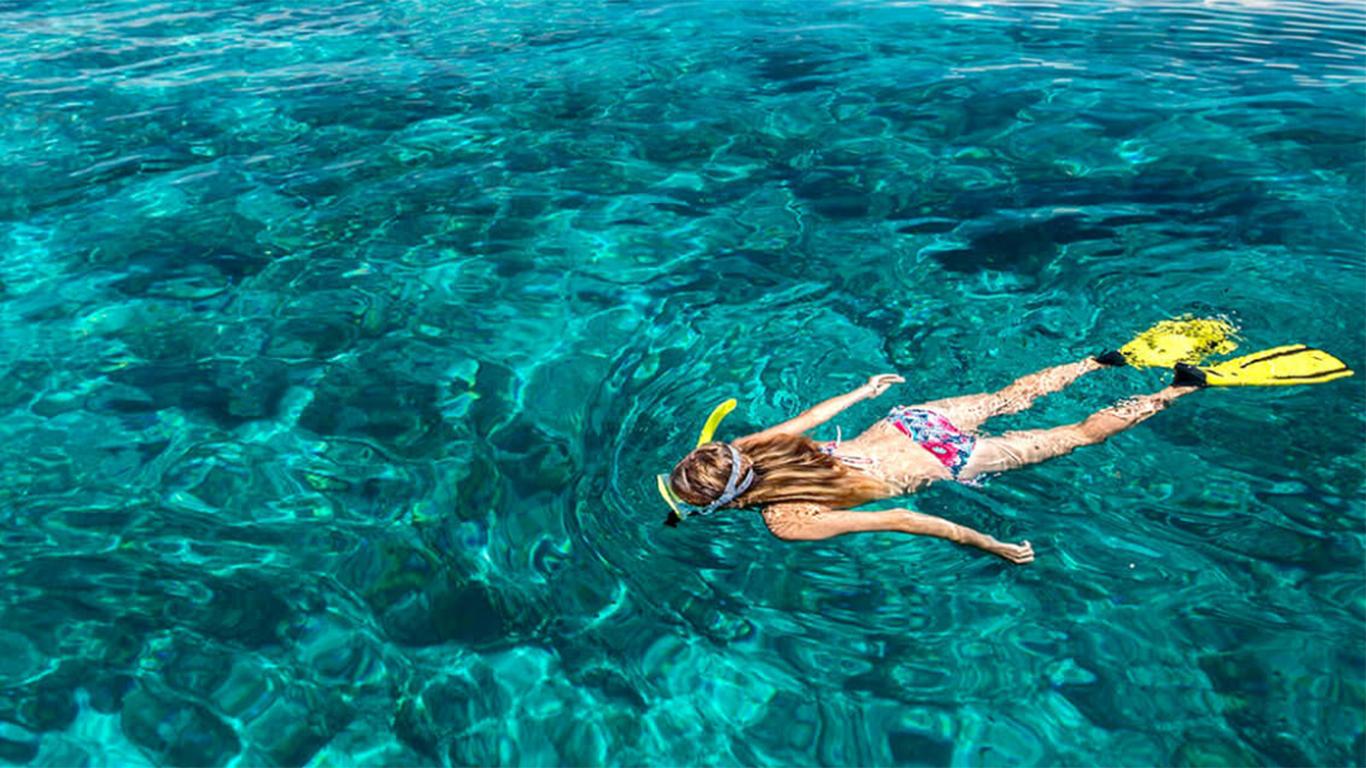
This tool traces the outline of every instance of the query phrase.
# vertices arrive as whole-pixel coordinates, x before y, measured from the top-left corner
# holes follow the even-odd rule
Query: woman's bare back
[[[838,444],[827,444],[836,458],[842,458],[851,470],[865,472],[886,482],[896,490],[895,495],[911,494],[935,481],[952,479],[952,474],[938,459],[899,431],[887,419],[880,419],[855,438]]]

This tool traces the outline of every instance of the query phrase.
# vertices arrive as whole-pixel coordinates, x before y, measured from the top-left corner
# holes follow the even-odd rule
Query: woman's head
[[[698,447],[677,464],[670,475],[670,485],[678,498],[695,507],[705,507],[722,498],[733,476],[746,477],[753,468],[753,461],[734,445],[716,441]],[[721,506],[739,506],[737,502],[743,493]],[[736,457],[740,458],[738,468],[735,461]]]
[[[797,501],[820,503],[840,508],[855,506],[890,494],[886,484],[861,472],[853,471],[819,449],[816,443],[803,435],[777,434],[769,436],[737,440],[732,444],[714,442],[698,447],[675,466],[669,478],[670,486],[677,497],[693,506],[705,507],[720,499],[725,492],[735,466],[731,449],[739,456],[739,477],[744,479],[752,469],[753,479],[749,487],[727,502],[720,504],[719,508],[742,508]]]

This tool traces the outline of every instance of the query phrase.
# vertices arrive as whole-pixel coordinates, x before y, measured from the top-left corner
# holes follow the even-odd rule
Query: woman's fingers
[[[896,374],[879,374],[870,377],[865,385],[868,389],[872,397],[878,396],[884,392],[893,384],[898,383],[903,383],[906,379]]]
[[[1034,561],[1034,553],[1032,547],[1028,541],[1018,544],[1009,544],[1005,545],[1003,554],[1005,558],[1016,564],[1024,564]]]

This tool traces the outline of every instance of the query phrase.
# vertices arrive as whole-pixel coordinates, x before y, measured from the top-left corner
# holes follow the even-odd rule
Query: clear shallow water
[[[1207,392],[1106,445],[975,488],[935,487],[913,505],[1037,547],[1039,561],[1021,569],[941,543],[883,536],[783,546],[746,514],[664,530],[648,477],[672,465],[715,400],[739,396],[727,433],[772,422],[883,369],[904,372],[908,385],[839,419],[851,431],[892,404],[1000,386],[1024,371],[1086,355],[1172,313],[1225,312],[1244,326],[1244,349],[1307,341],[1366,367],[1365,162],[1366,16],[1355,4],[897,5],[882,3],[386,3],[303,9],[272,3],[0,3],[0,330],[2,334],[0,760],[29,764],[496,763],[1348,764],[1364,762],[1363,377],[1315,388]],[[1163,379],[1152,371],[1097,375],[999,428],[1061,423]]]

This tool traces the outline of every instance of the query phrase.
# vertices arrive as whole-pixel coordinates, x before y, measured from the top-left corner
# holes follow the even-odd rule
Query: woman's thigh
[[[959,429],[965,432],[975,431],[986,421],[997,413],[1000,407],[1000,398],[998,393],[981,393],[941,399],[915,405],[909,407],[934,410],[942,414]]]
[[[1037,463],[1072,452],[1076,448],[1089,442],[1074,424],[1055,428],[1012,432],[997,436],[979,438],[968,461],[958,478],[968,480],[980,475],[1003,472]]]

